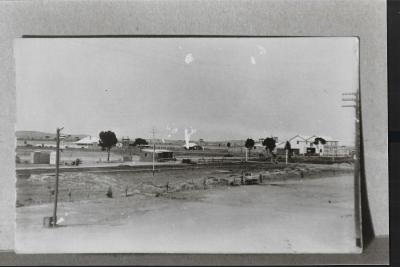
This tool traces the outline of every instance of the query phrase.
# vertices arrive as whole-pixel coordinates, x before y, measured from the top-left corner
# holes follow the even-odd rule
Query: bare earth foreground
[[[21,207],[17,209],[16,252],[21,253],[110,253],[114,252],[161,253],[354,253],[360,251],[355,245],[355,232],[353,202],[353,174],[341,174],[337,176],[311,179],[279,181],[265,184],[233,187],[218,187],[207,190],[197,190],[176,192],[167,196],[157,197],[146,195],[137,195],[125,198],[87,200],[60,203],[59,214],[63,221],[56,229],[42,227],[42,217],[51,215],[53,205],[47,204]]]

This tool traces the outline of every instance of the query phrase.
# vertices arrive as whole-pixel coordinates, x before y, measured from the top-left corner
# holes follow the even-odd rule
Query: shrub
[[[194,164],[194,162],[190,159],[182,159],[182,163],[190,164]]]
[[[107,195],[106,193],[107,197],[112,198],[113,196],[113,194],[111,186],[108,188]]]

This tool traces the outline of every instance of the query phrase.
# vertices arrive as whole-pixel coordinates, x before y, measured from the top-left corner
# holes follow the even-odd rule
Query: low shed
[[[50,162],[50,152],[48,151],[35,151],[31,153],[31,160],[33,164],[49,164]]]
[[[163,161],[174,160],[174,156],[172,151],[160,149],[154,149],[156,150],[150,149],[141,149],[140,154],[139,152],[140,161],[151,162],[153,159],[153,153],[155,153],[154,156],[155,161],[159,161],[157,162]]]

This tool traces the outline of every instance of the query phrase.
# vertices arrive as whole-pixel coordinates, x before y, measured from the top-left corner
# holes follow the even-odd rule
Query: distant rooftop
[[[74,142],[75,144],[80,145],[91,144],[95,144],[99,142],[99,138],[97,137],[87,136],[78,141]]]
[[[143,149],[141,150],[142,152],[153,153],[154,150],[155,152],[156,153],[171,152],[173,151],[162,149],[154,149],[156,150],[150,149]]]

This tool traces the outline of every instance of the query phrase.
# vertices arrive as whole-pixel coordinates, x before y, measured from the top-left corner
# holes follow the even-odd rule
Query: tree
[[[290,151],[291,149],[291,145],[289,141],[287,141],[285,145],[284,149]]]
[[[314,140],[314,145],[316,145],[318,150],[318,154],[320,154],[320,146],[321,144],[324,145],[326,144],[326,140],[320,137],[316,137]]]
[[[288,156],[290,159],[291,155],[291,145],[289,141],[288,141],[285,143],[285,147],[284,147],[286,154],[285,152],[286,156],[286,166],[288,162]]]
[[[133,144],[132,144],[133,146],[144,145],[148,145],[148,143],[145,139],[141,138],[136,138]]]
[[[116,145],[118,141],[114,132],[110,131],[101,131],[99,134],[99,138],[100,138],[99,142],[99,146],[101,146],[104,151],[105,149],[108,153],[107,162],[109,162],[110,155],[110,151],[112,147]]]
[[[231,143],[229,141],[227,144],[228,149],[229,148],[231,147]]]
[[[266,147],[266,151],[267,150],[270,152],[271,156],[271,163],[273,159],[272,155],[273,157],[273,150],[274,150],[276,146],[276,143],[275,139],[269,137],[264,139],[262,144]]]
[[[250,150],[254,147],[255,143],[253,139],[249,138],[245,141],[245,147],[247,148],[246,153],[246,163],[247,161],[247,150],[250,154]]]
[[[110,185],[109,187],[106,194],[108,196],[106,197],[112,198],[113,196],[112,188]]]

